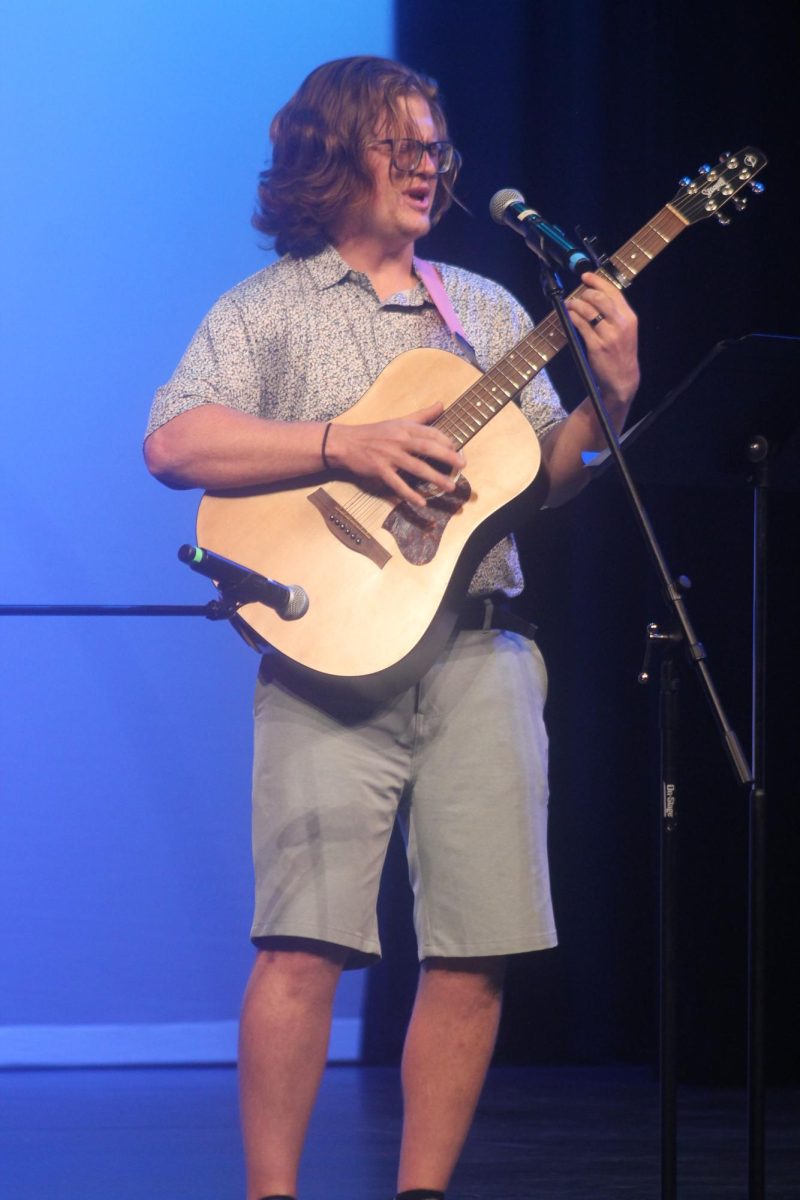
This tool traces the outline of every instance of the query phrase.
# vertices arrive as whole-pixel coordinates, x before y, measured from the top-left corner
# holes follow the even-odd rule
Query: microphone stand
[[[674,661],[674,649],[681,644],[699,679],[701,690],[707,699],[733,773],[743,788],[753,789],[754,777],[737,738],[727,719],[706,663],[706,653],[690,622],[682,594],[689,581],[673,578],[665,559],[597,387],[582,344],[564,304],[564,290],[545,247],[528,240],[527,244],[540,257],[542,286],[560,322],[577,369],[601,427],[635,519],[653,563],[670,616],[666,631],[652,623],[648,628],[649,646],[661,642],[667,650],[662,659],[660,699],[661,795],[660,879],[659,894],[659,1060],[661,1119],[661,1200],[675,1200],[677,1189],[676,949],[675,938],[675,837],[678,799],[674,774],[677,725],[678,679]],[[645,683],[649,675],[644,667],[639,680]]]
[[[220,620],[230,618],[233,610],[230,603],[223,598],[213,600],[204,605],[83,605],[62,604],[42,605],[0,605],[0,616],[168,616],[204,616],[211,620]]]
[[[95,616],[106,617],[125,616],[168,617],[203,616],[212,621],[233,620],[239,608],[252,602],[263,602],[263,597],[255,583],[246,577],[229,584],[218,585],[219,597],[201,605],[76,605],[72,604],[26,605],[0,604],[0,616]],[[242,572],[246,572],[247,568],[241,567]]]
[[[219,597],[201,605],[154,604],[130,605],[88,605],[68,604],[28,605],[0,604],[0,616],[30,616],[111,617],[171,617],[202,616],[213,621],[232,620],[239,608],[246,604],[259,601],[260,597],[248,589],[248,581],[245,580],[229,587],[218,587]]]

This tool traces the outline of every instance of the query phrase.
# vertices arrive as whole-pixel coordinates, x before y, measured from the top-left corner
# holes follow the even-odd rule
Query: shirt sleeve
[[[227,293],[214,305],[197,330],[170,380],[155,392],[146,429],[146,436],[181,413],[205,404],[219,404],[247,413],[259,415],[263,408],[262,385],[257,368],[256,355],[246,321],[234,297]]]

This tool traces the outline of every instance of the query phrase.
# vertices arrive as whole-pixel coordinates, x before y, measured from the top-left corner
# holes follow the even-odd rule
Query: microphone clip
[[[599,239],[597,235],[584,235],[581,225],[576,225],[575,229],[576,237],[584,249],[588,257],[593,264],[595,270],[599,270],[607,261],[608,257],[600,248],[599,243]]]
[[[217,588],[219,595],[219,599],[209,602],[217,607],[219,619],[229,618],[237,612],[244,605],[258,601],[260,597],[252,585],[248,589],[248,580],[235,584],[217,582]]]

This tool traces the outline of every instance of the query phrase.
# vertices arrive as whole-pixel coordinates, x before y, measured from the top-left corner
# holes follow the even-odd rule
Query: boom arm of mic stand
[[[109,617],[132,616],[165,617],[203,616],[211,620],[228,619],[237,606],[229,604],[224,598],[211,600],[204,605],[179,605],[175,604],[149,605],[90,605],[68,604],[24,605],[0,604],[0,616],[70,616],[81,617],[92,616]]]

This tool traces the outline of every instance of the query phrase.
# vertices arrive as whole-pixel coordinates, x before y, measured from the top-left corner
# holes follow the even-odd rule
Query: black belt
[[[492,597],[467,600],[464,604],[456,624],[456,629],[471,630],[501,630],[517,633],[531,640],[535,638],[537,626],[523,619],[506,607],[504,600]]]

